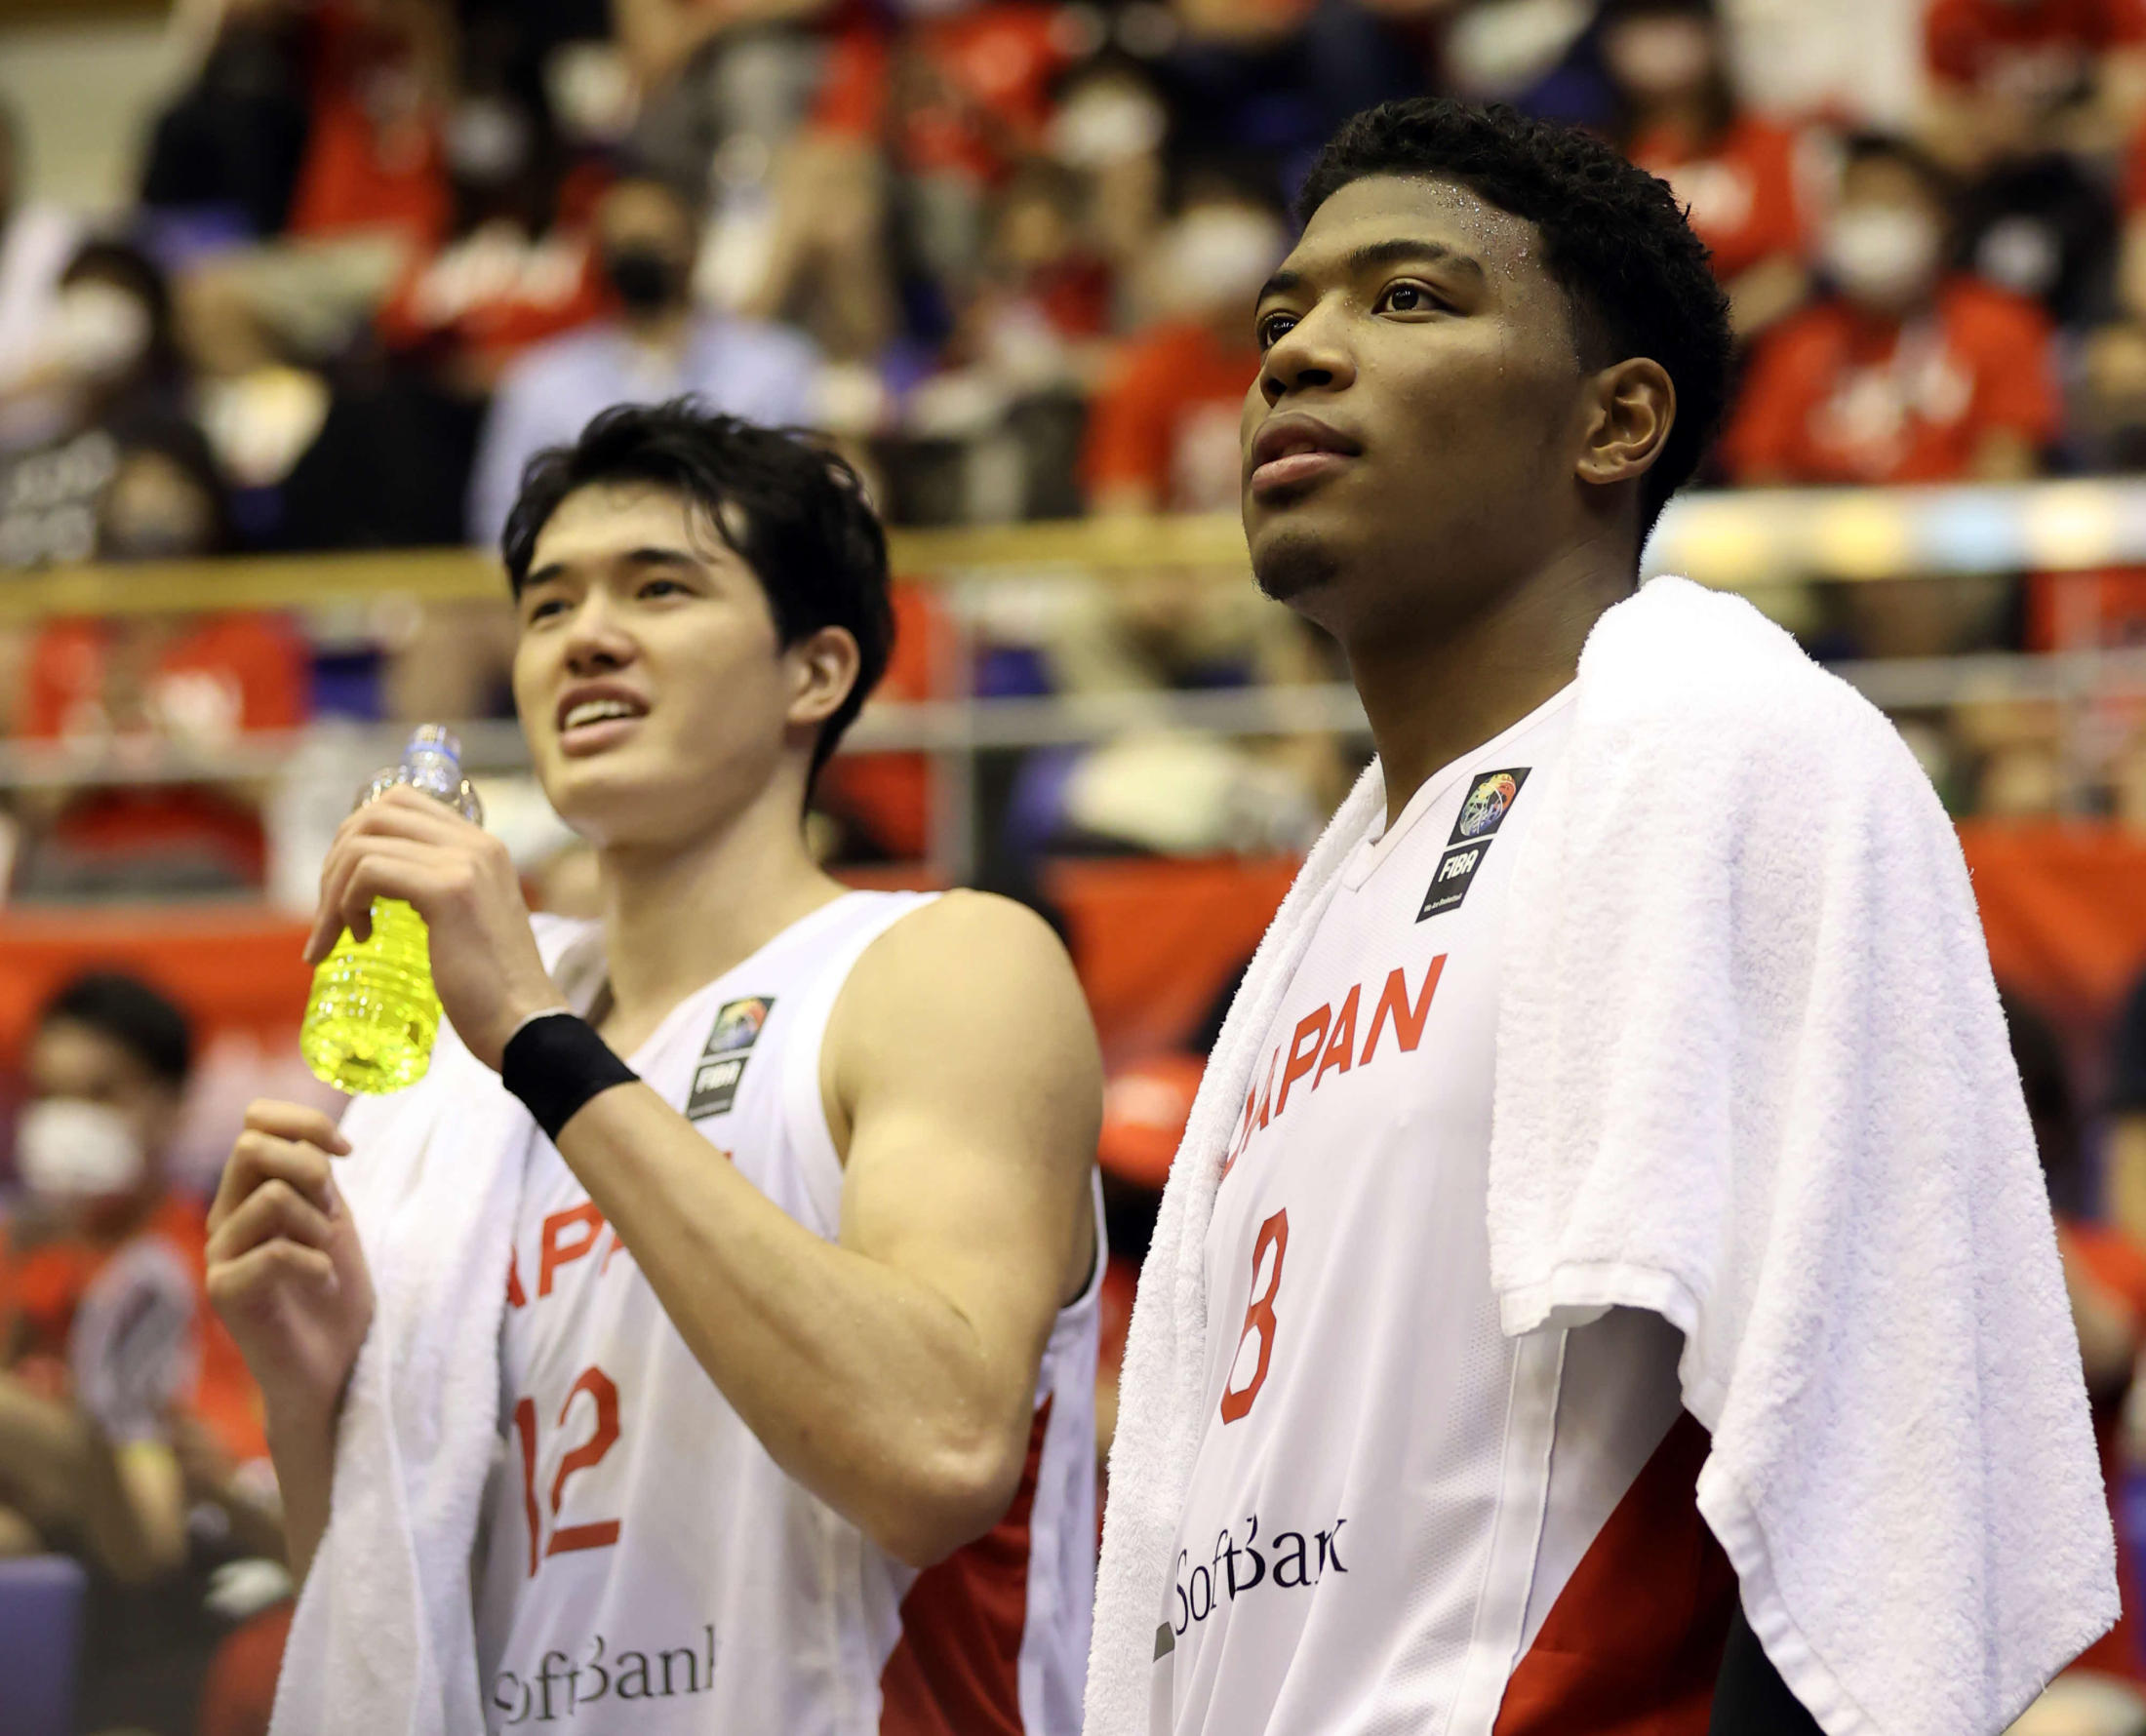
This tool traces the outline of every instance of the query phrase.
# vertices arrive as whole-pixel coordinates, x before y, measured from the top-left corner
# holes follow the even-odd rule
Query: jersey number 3
[[[1273,1305],[1281,1282],[1288,1239],[1287,1210],[1280,1210],[1264,1221],[1259,1228],[1252,1254],[1252,1282],[1255,1285],[1270,1245],[1274,1253],[1264,1290],[1254,1295],[1249,1305],[1231,1369],[1232,1381],[1244,1358],[1246,1341],[1255,1330],[1258,1335],[1256,1363],[1248,1382],[1241,1388],[1225,1385],[1219,1411],[1224,1424],[1235,1422],[1249,1413],[1268,1374],[1277,1323]]]
[[[604,1548],[616,1543],[621,1526],[617,1519],[560,1525],[557,1521],[567,1480],[573,1474],[595,1466],[620,1438],[618,1394],[615,1384],[599,1367],[591,1365],[574,1381],[558,1418],[563,1428],[577,1397],[586,1392],[595,1405],[595,1427],[588,1439],[562,1455],[548,1496],[553,1528],[547,1545],[542,1542],[542,1519],[536,1493],[537,1421],[534,1400],[524,1396],[515,1403],[513,1417],[521,1450],[525,1504],[530,1533],[530,1574],[534,1577],[542,1558],[574,1551]]]

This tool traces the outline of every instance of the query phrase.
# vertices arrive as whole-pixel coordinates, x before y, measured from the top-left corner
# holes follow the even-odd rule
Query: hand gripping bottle
[[[427,929],[423,919],[404,900],[376,898],[371,905],[372,936],[361,944],[345,929],[316,970],[300,1037],[301,1054],[320,1079],[347,1092],[378,1094],[396,1091],[421,1079],[427,1070],[442,1011],[430,972]],[[396,784],[409,785],[438,799],[476,823],[482,823],[482,806],[460,769],[460,743],[444,726],[424,725],[415,730],[400,765],[380,770],[358,795],[359,808]]]

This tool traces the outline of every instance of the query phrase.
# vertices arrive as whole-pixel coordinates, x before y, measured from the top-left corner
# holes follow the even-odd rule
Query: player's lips
[[[562,751],[573,758],[600,752],[630,735],[649,711],[648,701],[629,688],[609,682],[577,685],[562,695],[555,712]]]
[[[1362,454],[1361,443],[1313,415],[1292,411],[1267,419],[1254,438],[1248,455],[1248,485],[1254,497],[1262,499],[1332,474]]]

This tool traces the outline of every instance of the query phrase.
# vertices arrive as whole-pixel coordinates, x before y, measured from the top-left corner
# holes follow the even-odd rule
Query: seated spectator
[[[62,274],[80,242],[79,225],[72,216],[56,206],[21,199],[20,127],[12,109],[0,102],[0,452],[50,438],[64,417],[64,405],[55,405],[44,388],[47,347]]]
[[[158,992],[127,975],[90,974],[65,985],[40,1011],[24,1063],[28,1099],[17,1120],[13,1155],[18,1193],[0,1221],[0,1555],[55,1548],[78,1555],[93,1573],[78,1717],[81,1728],[140,1727],[180,1736],[219,1626],[201,1608],[211,1559],[188,1544],[187,1510],[204,1490],[189,1485],[182,1440],[206,1437],[225,1464],[265,1457],[256,1403],[225,1401],[244,1368],[204,1305],[204,1207],[169,1192],[162,1170],[191,1066],[194,1043],[183,1014]]]
[[[1746,340],[1803,303],[1810,288],[1804,256],[1809,228],[1804,183],[1808,171],[1795,131],[1742,109],[1730,81],[1723,27],[1713,0],[1612,0],[1605,10],[1602,56],[1624,108],[1619,141],[1629,159],[1668,181],[1688,208],[1691,226],[1710,250],[1716,274],[1729,295],[1735,331]]]
[[[1831,293],[1768,334],[1758,346],[1721,451],[1732,479],[1743,484],[1881,484],[2022,479],[2040,469],[2041,450],[2056,436],[2060,409],[2051,367],[2049,321],[2034,304],[1944,265],[1948,229],[1946,187],[1938,172],[1911,146],[1879,136],[1850,140],[1838,202],[1821,239],[1820,255]]]
[[[1925,59],[1930,82],[1928,142],[1942,160],[1961,171],[1979,170],[2003,158],[2049,149],[2071,149],[2098,155],[2119,147],[2146,110],[2146,5],[2140,0],[1933,0],[1924,17]]]
[[[628,177],[605,194],[596,217],[598,258],[617,307],[616,316],[531,348],[504,374],[480,443],[469,505],[469,534],[480,545],[495,545],[526,461],[541,448],[572,441],[596,413],[619,401],[653,402],[686,394],[697,395],[711,407],[771,424],[795,424],[810,418],[816,358],[812,344],[794,332],[697,309],[692,296],[692,270],[700,239],[694,215],[674,190],[655,179]]]
[[[294,729],[306,717],[307,654],[303,640],[278,616],[236,613],[198,617],[130,616],[51,622],[34,639],[17,729],[23,735],[108,753],[132,743],[211,752],[233,745],[244,731]],[[261,884],[265,848],[256,806],[243,790],[174,783],[84,790],[25,813],[34,825],[18,877],[19,887],[52,892],[228,890]],[[229,533],[216,474],[199,435],[115,446],[111,478],[100,503],[98,552],[108,560],[178,558],[221,552]]]
[[[445,233],[452,210],[444,151],[444,127],[454,86],[453,9],[441,0],[322,0],[312,10],[309,137],[289,210],[288,232],[298,237],[326,238],[368,232],[389,232],[413,249],[429,248]]]
[[[20,393],[40,400],[45,439],[0,457],[0,568],[86,560],[95,550],[100,504],[116,474],[119,444],[141,439],[170,444],[199,438],[188,414],[188,379],[176,338],[169,289],[162,272],[147,256],[124,243],[94,241],[81,246],[60,275],[59,294],[37,340],[38,368],[17,381]]]
[[[1260,362],[1248,314],[1255,292],[1286,252],[1287,236],[1278,214],[1263,202],[1224,185],[1212,185],[1195,190],[1154,250],[1145,290],[1162,316],[1128,339],[1109,368],[1093,407],[1083,467],[1091,509],[1107,513],[1235,510],[1240,493],[1239,417]]]

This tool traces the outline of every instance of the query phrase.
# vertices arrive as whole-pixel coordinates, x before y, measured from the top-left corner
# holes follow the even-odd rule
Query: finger
[[[244,1128],[283,1139],[305,1142],[338,1156],[349,1155],[352,1147],[332,1117],[317,1107],[261,1098],[249,1104],[244,1116]]]
[[[400,837],[423,841],[460,842],[479,829],[441,800],[399,785],[354,811],[344,823],[351,833]]]
[[[329,1173],[329,1160],[325,1152],[309,1144],[281,1138],[261,1131],[247,1130],[235,1142],[208,1218],[212,1235],[256,1190],[271,1181],[281,1181],[298,1190],[319,1209],[333,1216],[338,1209]]]
[[[341,1288],[332,1260],[327,1253],[281,1239],[266,1242],[234,1259],[212,1266],[207,1274],[207,1286],[212,1304],[220,1312],[232,1308],[246,1308],[295,1282],[322,1294],[333,1295]]]
[[[446,888],[450,864],[443,862],[438,848],[400,840],[370,840],[365,856],[353,867],[342,890],[340,907],[344,924],[362,940],[370,931],[373,900],[382,897],[406,901],[428,919],[438,911],[440,894]]]
[[[323,871],[321,901],[302,955],[311,964],[326,956],[345,927],[361,945],[372,934],[371,906],[375,891],[357,889],[357,878],[368,861],[387,860],[418,866],[438,860],[439,846],[378,836],[346,841],[332,851]],[[383,895],[408,898],[408,893],[395,891]]]
[[[254,1191],[211,1234],[206,1254],[212,1263],[229,1262],[267,1241],[280,1238],[325,1251],[333,1230],[328,1215],[286,1181],[274,1178]]]

